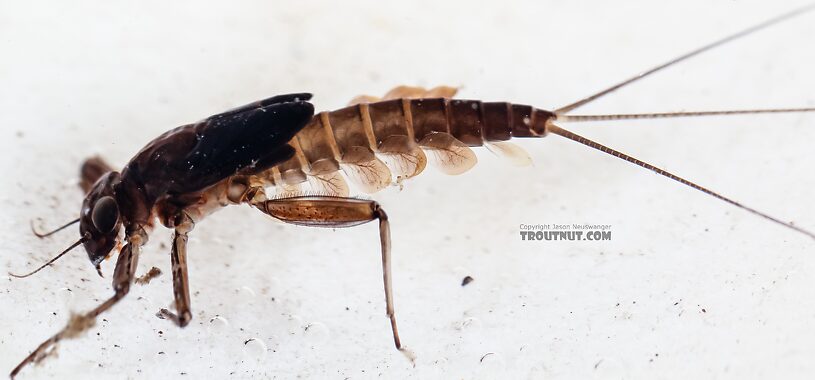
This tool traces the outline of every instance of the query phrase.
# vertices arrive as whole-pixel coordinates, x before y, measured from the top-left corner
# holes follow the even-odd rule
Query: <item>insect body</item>
[[[477,162],[470,148],[484,145],[520,164],[529,161],[522,151],[504,141],[517,137],[541,138],[549,134],[559,135],[653,171],[795,231],[815,238],[813,233],[739,203],[671,173],[559,127],[560,122],[639,118],[701,116],[715,114],[748,114],[778,112],[813,112],[813,108],[605,115],[570,115],[571,111],[632,82],[723,43],[810,9],[797,10],[696,50],[579,101],[552,111],[508,103],[451,99],[456,90],[445,86],[429,90],[400,86],[381,99],[361,96],[347,108],[315,115],[307,93],[276,96],[209,117],[203,121],[170,130],[149,143],[118,173],[97,158],[83,164],[81,185],[87,193],[78,218],[81,239],[31,275],[82,243],[98,272],[100,262],[110,255],[124,227],[124,244],[119,253],[112,278],[114,295],[87,313],[72,317],[65,328],[41,344],[10,373],[13,378],[27,364],[40,360],[51,347],[63,339],[75,337],[93,325],[95,318],[126,296],[133,282],[141,246],[146,242],[154,219],[175,230],[171,253],[175,310],[160,309],[159,315],[183,327],[191,321],[190,294],[187,278],[186,247],[188,232],[209,213],[229,204],[245,204],[286,223],[321,227],[350,227],[378,219],[379,224],[386,306],[396,348],[402,349],[394,313],[390,269],[390,236],[388,216],[377,202],[347,197],[350,192],[345,177],[365,192],[376,192],[395,181],[399,183],[424,171],[429,154],[444,173],[457,174],[468,170]],[[307,182],[315,195],[302,195]],[[266,190],[272,186],[276,189],[274,197],[267,196]]]

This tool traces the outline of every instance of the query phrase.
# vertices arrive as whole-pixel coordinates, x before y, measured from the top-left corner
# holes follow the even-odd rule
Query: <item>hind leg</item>
[[[410,99],[415,98],[453,98],[457,92],[459,88],[447,86],[438,86],[430,89],[426,89],[422,87],[416,87],[402,85],[395,87],[383,96],[383,100],[406,98]]]
[[[458,91],[458,87],[444,86],[438,86],[431,89],[426,89],[422,87],[417,87],[411,86],[401,85],[395,87],[389,91],[381,98],[369,95],[360,95],[354,98],[349,102],[348,106],[351,106],[363,103],[372,103],[384,100],[388,100],[404,98],[408,99],[421,98],[453,98]]]
[[[350,227],[366,223],[375,220],[379,220],[379,228],[386,307],[386,313],[390,320],[394,342],[397,349],[403,350],[398,332],[393,302],[392,286],[390,244],[390,229],[387,215],[377,202],[373,201],[350,198],[319,196],[304,196],[291,198],[267,200],[247,201],[254,207],[267,214],[283,222],[305,226],[334,228],[341,227]],[[253,196],[248,199],[258,199]]]

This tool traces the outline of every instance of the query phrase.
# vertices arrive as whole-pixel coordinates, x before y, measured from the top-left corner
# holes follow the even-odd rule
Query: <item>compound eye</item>
[[[119,213],[118,206],[115,200],[112,196],[106,196],[99,199],[94,205],[91,217],[92,222],[97,230],[102,233],[110,233],[115,227],[119,218]]]

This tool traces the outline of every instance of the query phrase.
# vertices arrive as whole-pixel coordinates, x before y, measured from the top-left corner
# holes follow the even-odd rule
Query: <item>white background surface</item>
[[[448,178],[430,168],[400,192],[394,188],[373,196],[387,209],[392,221],[396,308],[404,343],[419,356],[415,368],[393,348],[382,295],[376,225],[336,231],[282,226],[247,208],[227,208],[197,226],[188,245],[194,321],[183,331],[153,315],[172,301],[167,230],[156,230],[141,257],[139,274],[156,265],[166,273],[148,286],[138,286],[84,337],[61,344],[58,359],[23,371],[24,378],[92,377],[97,378],[295,378],[490,378],[506,372],[513,378],[809,378],[815,370],[815,300],[811,291],[815,269],[813,241],[692,190],[554,135],[546,139],[520,141],[536,160],[534,168],[512,168],[483,150],[474,171]],[[795,2],[724,1],[530,2],[357,2],[339,7],[328,1],[271,4],[263,1],[224,5],[153,2],[117,6],[107,2],[0,3],[0,122],[3,178],[0,193],[0,269],[21,272],[40,264],[77,238],[76,228],[42,241],[31,235],[27,221],[41,216],[49,228],[77,216],[82,195],[75,182],[82,159],[99,153],[120,168],[143,144],[165,130],[250,101],[285,92],[311,91],[318,110],[335,109],[359,93],[380,94],[397,84],[463,86],[460,97],[518,102],[554,109],[683,52],[795,7]],[[800,115],[572,124],[577,132],[661,166],[767,212],[815,230],[813,151],[815,117]],[[710,52],[587,107],[584,112],[632,112],[813,105],[815,14],[809,14]],[[63,326],[71,310],[86,310],[111,294],[109,279],[99,279],[80,250],[30,279],[0,279],[0,369],[8,371],[40,342]],[[517,231],[520,223],[612,223],[612,242],[522,242]],[[467,288],[459,285],[465,274],[476,278]],[[110,276],[112,260],[102,268]]]

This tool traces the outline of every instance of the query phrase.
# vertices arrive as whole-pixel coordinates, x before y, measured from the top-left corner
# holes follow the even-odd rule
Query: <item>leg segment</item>
[[[80,170],[80,186],[85,193],[87,193],[96,181],[105,174],[114,170],[114,169],[99,156],[94,156],[84,161]]]
[[[368,95],[361,95],[357,96],[350,101],[348,107],[362,103],[372,103],[384,100],[388,100],[404,98],[406,99],[429,98],[453,98],[458,91],[458,87],[444,86],[438,86],[430,89],[426,89],[422,87],[417,87],[401,85],[395,87],[389,91],[381,98]]]
[[[306,226],[334,228],[339,227],[349,227],[363,224],[378,219],[379,223],[383,275],[386,303],[386,312],[390,320],[394,341],[396,348],[401,350],[401,344],[398,332],[393,303],[391,272],[390,239],[389,223],[387,215],[377,202],[352,198],[309,196],[269,200],[262,200],[248,201],[252,206],[273,217],[287,223]],[[256,196],[249,199],[257,199]]]
[[[176,225],[171,257],[173,278],[173,286],[177,315],[166,309],[159,310],[159,317],[169,319],[180,327],[184,327],[188,324],[192,317],[190,309],[190,297],[188,277],[186,257],[186,244],[188,239],[187,234],[192,228],[193,224],[190,218],[182,214],[183,223]]]
[[[382,99],[386,100],[404,98],[410,99],[425,98],[453,98],[458,91],[458,87],[442,86],[438,86],[431,89],[426,89],[422,87],[414,87],[401,85],[394,88],[384,95]]]
[[[33,362],[38,362],[46,357],[49,349],[63,339],[69,339],[77,337],[86,330],[94,326],[96,317],[112,307],[128,293],[134,277],[140,248],[144,240],[141,234],[128,237],[128,242],[122,249],[118,257],[113,277],[113,288],[116,294],[95,308],[85,314],[73,315],[66,326],[61,331],[42,343],[9,373],[13,379],[25,366]]]

